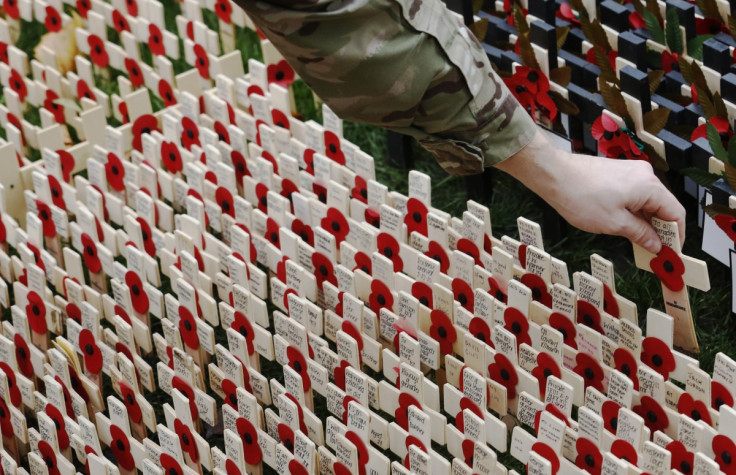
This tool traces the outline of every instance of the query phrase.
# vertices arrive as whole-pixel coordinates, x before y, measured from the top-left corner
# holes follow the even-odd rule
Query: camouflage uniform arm
[[[468,29],[437,0],[282,0],[256,1],[236,0],[319,97],[344,119],[373,124],[413,136],[436,157],[438,161],[450,174],[477,173],[515,154],[529,143],[537,131],[534,123],[492,69],[481,46]]]

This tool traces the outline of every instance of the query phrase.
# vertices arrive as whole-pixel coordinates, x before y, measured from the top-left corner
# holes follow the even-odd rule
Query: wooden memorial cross
[[[615,274],[612,262],[597,254],[591,254],[590,258],[591,264],[591,275],[601,281],[604,287],[603,300],[603,310],[613,317],[626,319],[632,322],[637,322],[637,313],[636,304],[617,293],[615,285]]]
[[[663,244],[662,249],[657,256],[634,244],[634,256],[637,267],[655,273],[662,283],[662,288],[666,312],[675,319],[674,346],[693,354],[698,354],[699,350],[686,287],[691,286],[703,291],[710,290],[710,284],[707,268],[704,262],[681,254],[680,241],[676,223],[664,221],[654,218],[652,223]]]
[[[143,469],[143,464],[145,457],[145,446],[131,436],[126,406],[113,396],[108,396],[107,401],[110,417],[106,417],[103,413],[96,413],[95,422],[99,440],[110,448],[115,456],[117,467],[121,474],[135,475],[138,469]]]
[[[190,410],[190,403],[186,395],[178,391],[173,391],[171,395],[173,400],[173,407],[167,403],[163,405],[166,422],[167,435],[174,433],[177,438],[175,444],[179,446],[182,454],[181,460],[184,460],[186,465],[197,473],[202,473],[202,468],[212,471],[212,462],[211,449],[207,441],[195,430],[196,426]]]

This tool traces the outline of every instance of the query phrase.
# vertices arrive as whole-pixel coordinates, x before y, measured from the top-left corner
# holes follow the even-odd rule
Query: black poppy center
[[[510,375],[507,369],[503,368],[505,369],[501,369],[500,374],[501,378],[505,381],[507,381],[510,379]]]
[[[43,210],[42,210],[40,214],[41,214],[41,218],[44,220],[48,220],[49,218],[48,213],[45,209]]]
[[[52,189],[51,187],[51,192],[53,196],[53,197],[58,198],[59,196],[59,190],[57,188],[53,187]]]
[[[233,404],[236,405],[237,403],[237,398],[235,394],[230,394],[228,397],[229,401]]]
[[[583,321],[586,326],[593,326],[594,322],[593,317],[589,314],[585,314],[583,317]]]
[[[646,416],[648,420],[652,423],[656,423],[658,419],[657,414],[652,410],[651,410],[647,412]]]
[[[688,474],[691,472],[691,468],[690,464],[686,461],[682,461],[680,465],[680,468],[683,474]]]
[[[458,297],[458,301],[464,306],[467,304],[468,300],[468,299],[464,293],[461,293]]]
[[[266,196],[262,196],[259,201],[262,206],[267,206],[267,200]]]
[[[149,237],[147,232],[142,230],[141,232],[143,241],[148,241]]]
[[[253,443],[253,439],[251,434],[247,433],[243,435],[243,438],[245,442],[247,445],[251,445]]]
[[[325,265],[321,265],[319,268],[319,271],[322,276],[326,277],[328,274],[328,270],[326,266]]]
[[[553,373],[551,369],[547,368],[545,368],[543,372],[544,377],[546,378],[550,377]]]
[[[139,296],[140,292],[138,285],[133,285],[131,288],[132,293],[136,296]]]
[[[520,94],[526,91],[527,89],[526,87],[522,85],[518,85],[517,87],[516,85],[515,91],[519,94]]]
[[[670,273],[674,271],[674,266],[672,262],[668,260],[663,263],[663,269],[668,273]]]
[[[200,57],[198,60],[198,62],[199,66],[204,67],[205,65],[205,63],[204,58]]]
[[[283,71],[277,71],[275,75],[275,77],[277,81],[281,81],[284,79],[285,75]]]
[[[447,337],[447,331],[444,327],[440,326],[438,329],[438,333],[441,338],[444,339]]]
[[[696,409],[691,412],[691,417],[694,421],[698,421],[702,419],[700,412]]]
[[[183,444],[188,446],[189,444],[189,439],[187,434],[182,434],[181,436],[182,438],[182,442],[185,443]]]
[[[93,250],[92,246],[87,246],[85,249],[87,254],[90,256],[94,256],[94,248]]]
[[[594,372],[592,368],[585,368],[584,373],[585,378],[589,380],[592,380],[595,376]]]
[[[426,306],[429,306],[429,301],[427,297],[426,296],[422,296],[419,300],[420,303]]]
[[[365,188],[361,188],[360,190],[360,194],[363,198],[367,199],[367,189]],[[735,224],[736,226],[736,223],[734,223]]]
[[[719,409],[721,405],[723,405],[725,401],[720,397],[717,397],[714,402],[715,407],[717,410]]]
[[[218,135],[219,141],[227,141],[225,136],[224,133],[219,133]]]
[[[723,451],[721,455],[721,458],[724,463],[728,465],[730,465],[732,461],[732,459],[731,454],[727,451]]]
[[[32,310],[33,314],[37,316],[41,314],[40,309],[38,305],[34,304],[32,307]]]
[[[127,394],[126,397],[126,402],[130,405],[132,406],[134,404],[134,400],[132,395],[131,394]]]
[[[119,174],[119,170],[116,164],[111,167],[111,170],[114,175],[118,175]]]
[[[179,474],[176,469],[172,467],[172,468],[169,469],[168,472],[169,475],[179,475]]]
[[[534,82],[533,83],[538,81],[539,77],[538,73],[535,71],[531,71],[527,74],[527,78],[530,82]]]
[[[184,322],[184,326],[187,331],[191,331],[192,327],[191,322],[189,320],[185,320]]]
[[[652,363],[657,367],[661,366],[663,364],[663,360],[661,356],[662,355],[655,354],[652,358]]]
[[[495,291],[495,298],[498,300],[503,301],[505,298],[505,296],[501,290],[500,289]]]
[[[283,442],[285,447],[291,452],[293,452],[293,442],[291,439],[287,439],[287,440]]]
[[[623,364],[620,370],[624,375],[629,376],[631,372],[631,369],[628,364]]]
[[[595,465],[595,460],[592,454],[587,454],[585,457],[585,462],[588,467],[594,467]]]
[[[485,344],[486,340],[486,337],[484,333],[480,332],[478,332],[475,336],[478,340],[483,341]]]
[[[57,431],[61,429],[61,424],[59,420],[55,418],[52,419],[55,425]]]
[[[270,236],[272,243],[277,243],[278,241],[278,235],[276,232],[272,232],[270,235]]]
[[[336,232],[340,232],[340,225],[337,221],[333,221],[331,225],[332,229]]]
[[[190,129],[189,128],[186,132],[189,139],[193,139],[194,137],[194,131]]]
[[[88,355],[93,355],[94,351],[94,349],[91,343],[87,343],[85,346],[85,353]]]
[[[381,294],[380,293],[377,297],[378,304],[382,306],[386,304],[386,297]]]
[[[50,469],[54,467],[54,461],[52,457],[50,456],[46,456],[44,460],[45,460],[45,462]]]
[[[95,52],[98,54],[102,54],[102,49],[100,45],[96,45],[95,48]]]
[[[221,204],[222,209],[227,212],[228,211],[230,210],[230,205],[228,201],[229,200],[223,200]]]
[[[422,220],[422,216],[420,212],[416,211],[412,214],[412,216],[413,220],[417,223],[421,223]]]
[[[225,3],[220,3],[220,5],[219,6],[221,11],[225,12],[227,11],[227,7]]]
[[[50,21],[52,25],[56,26],[58,21],[57,18],[55,16],[51,16]]]
[[[603,135],[604,139],[609,140],[611,140],[613,137],[613,133],[609,131],[605,131]]]
[[[386,258],[391,259],[393,255],[393,250],[389,247],[385,247],[383,253]]]
[[[300,234],[300,238],[305,242],[308,242],[309,238],[308,234],[306,231],[302,231]]]
[[[0,407],[0,419],[5,419],[6,415],[4,408]]]
[[[293,367],[294,369],[297,373],[301,373],[302,369],[301,363],[298,361],[294,361],[293,363]]]
[[[26,352],[24,348],[19,348],[18,353],[22,359],[25,359],[26,357]]]
[[[123,441],[122,440],[118,440],[116,441],[116,445],[118,449],[118,450],[123,451],[125,450],[125,445]]]
[[[537,300],[541,298],[542,294],[541,289],[537,288],[539,287],[536,287],[532,288],[532,296],[534,300]]]
[[[511,328],[512,332],[518,335],[519,334],[522,332],[522,328],[520,323],[518,322],[513,322],[511,326]]]

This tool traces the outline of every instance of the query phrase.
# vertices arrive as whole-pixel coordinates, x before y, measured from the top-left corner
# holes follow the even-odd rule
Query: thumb
[[[629,212],[627,212],[623,218],[623,222],[621,228],[621,235],[627,238],[633,243],[638,245],[650,252],[656,254],[661,250],[662,245],[660,239],[650,222]]]

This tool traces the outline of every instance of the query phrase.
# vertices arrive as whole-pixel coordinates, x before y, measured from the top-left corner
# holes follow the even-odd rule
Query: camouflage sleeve
[[[319,97],[344,119],[373,124],[413,136],[434,155],[446,171],[453,174],[472,174],[512,156],[530,142],[536,131],[534,123],[493,70],[480,44],[469,30],[438,0],[280,0],[258,1],[236,0]]]

